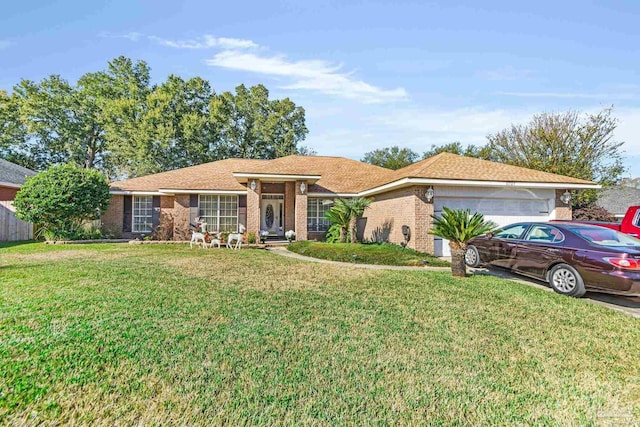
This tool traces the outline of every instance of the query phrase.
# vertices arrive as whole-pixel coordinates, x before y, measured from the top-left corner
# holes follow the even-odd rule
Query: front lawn
[[[459,280],[444,272],[369,270],[302,262],[260,250],[190,249],[185,245],[114,245],[50,246],[36,243],[0,248],[0,425],[67,424],[100,425],[276,425],[408,425],[603,425],[619,414],[626,425],[640,418],[640,321],[596,305],[493,277],[479,276]]]
[[[439,259],[429,254],[418,252],[412,249],[392,244],[368,244],[330,243],[311,241],[298,241],[291,244],[287,247],[291,251],[303,255],[327,260],[365,264],[372,264],[402,266],[450,266],[448,262]]]

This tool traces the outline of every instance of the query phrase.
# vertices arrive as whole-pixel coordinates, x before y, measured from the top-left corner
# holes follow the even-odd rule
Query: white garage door
[[[493,221],[501,227],[512,223],[530,221],[547,221],[552,218],[554,198],[525,198],[524,196],[534,197],[539,195],[530,191],[525,194],[518,194],[517,197],[509,198],[484,197],[480,198],[439,196],[435,200],[434,210],[437,217],[442,211],[443,207],[454,209],[469,209],[472,213],[479,212],[483,214],[485,219]],[[440,256],[450,256],[449,241],[435,237],[435,255]],[[547,196],[547,194],[541,194],[538,196]]]

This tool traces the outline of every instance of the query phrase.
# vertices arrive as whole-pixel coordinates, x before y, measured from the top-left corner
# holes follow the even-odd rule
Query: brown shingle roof
[[[247,188],[239,183],[232,173],[245,173],[291,175],[318,175],[322,177],[309,188],[308,192],[343,193],[356,193],[405,178],[415,178],[461,180],[551,183],[564,184],[594,184],[588,181],[535,170],[446,153],[442,153],[395,171],[342,157],[310,156],[289,156],[271,160],[228,159],[112,183],[111,187],[112,191],[156,191],[162,189],[242,191]]]
[[[368,188],[381,177],[391,177],[394,172],[388,169],[341,157],[317,156],[301,156],[293,155],[267,161],[260,164],[256,164],[242,170],[237,170],[233,172],[254,173],[263,173],[289,175],[320,175],[321,179],[309,187],[309,192],[352,193],[357,193]]]
[[[166,189],[201,190],[211,190],[239,191],[247,189],[231,174],[236,170],[243,169],[259,164],[265,164],[266,160],[240,159],[228,159],[194,166],[130,179],[111,184],[111,191],[157,191],[161,188]]]
[[[405,178],[416,178],[489,181],[524,182],[559,183],[568,184],[594,184],[589,181],[526,168],[448,153],[441,153],[434,156],[395,171],[393,180]],[[379,181],[379,186],[386,183]]]

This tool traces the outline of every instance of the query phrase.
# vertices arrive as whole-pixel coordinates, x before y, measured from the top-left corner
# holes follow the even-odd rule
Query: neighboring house
[[[33,238],[33,228],[32,224],[22,221],[15,217],[14,210],[12,203],[17,193],[28,177],[36,174],[36,172],[0,158],[0,241],[7,241],[28,240]]]
[[[603,189],[598,192],[598,199],[596,204],[610,212],[617,218],[622,219],[625,215],[629,207],[640,205],[640,189],[626,186],[616,186],[604,189]]]
[[[560,201],[560,197],[565,191],[600,187],[592,182],[448,153],[443,153],[395,171],[340,157],[308,156],[290,156],[269,160],[229,159],[117,182],[111,184],[112,202],[103,219],[104,226],[115,234],[128,238],[151,233],[157,226],[172,230],[174,240],[184,240],[190,237],[189,225],[198,216],[205,220],[210,231],[235,231],[240,223],[246,226],[248,232],[268,231],[272,236],[283,236],[287,230],[294,229],[298,239],[322,239],[329,225],[323,214],[331,207],[332,199],[359,196],[371,197],[374,201],[360,222],[363,239],[399,243],[403,241],[402,226],[407,225],[411,233],[408,247],[438,255],[449,255],[447,242],[428,234],[432,223],[431,214],[439,215],[443,207],[471,209],[480,212],[500,225],[518,221],[561,219],[571,219],[571,206]]]

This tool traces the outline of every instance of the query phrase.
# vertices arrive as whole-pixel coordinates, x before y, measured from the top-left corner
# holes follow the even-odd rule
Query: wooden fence
[[[0,241],[16,241],[33,239],[33,224],[21,220],[16,217],[14,208],[11,201],[0,201]]]

